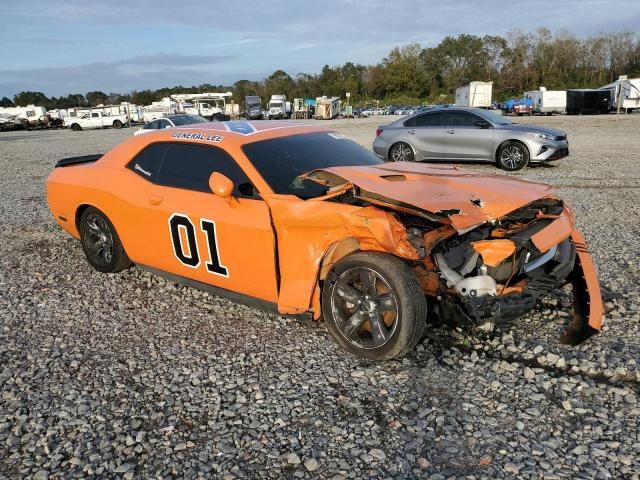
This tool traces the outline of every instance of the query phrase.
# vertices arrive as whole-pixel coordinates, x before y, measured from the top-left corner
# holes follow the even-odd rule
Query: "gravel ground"
[[[132,133],[126,130],[4,132],[0,136],[0,479],[8,478],[414,478],[640,479],[640,359],[639,268],[640,114],[623,117],[535,117],[530,122],[562,127],[569,133],[571,156],[548,167],[530,168],[513,176],[554,184],[572,205],[594,255],[606,300],[605,330],[578,348],[559,345],[556,338],[569,314],[567,294],[562,290],[544,300],[534,312],[520,319],[512,328],[480,339],[443,327],[432,327],[414,353],[402,359],[374,364],[354,358],[340,351],[322,324],[275,316],[172,283],[135,268],[114,276],[96,273],[86,264],[79,244],[57,228],[46,207],[44,182],[55,161],[61,157],[103,152]],[[377,124],[390,120],[384,118],[327,122],[368,147]],[[472,169],[495,172],[492,166],[471,165]]]

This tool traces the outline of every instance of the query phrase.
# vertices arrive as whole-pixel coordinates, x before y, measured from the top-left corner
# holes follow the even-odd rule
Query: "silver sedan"
[[[529,164],[557,160],[569,155],[569,147],[566,133],[558,129],[529,125],[521,125],[491,111],[472,108],[448,107],[421,112],[378,128],[373,146],[374,152],[383,159],[394,161],[484,161],[496,163],[500,168],[511,171],[520,170]]]

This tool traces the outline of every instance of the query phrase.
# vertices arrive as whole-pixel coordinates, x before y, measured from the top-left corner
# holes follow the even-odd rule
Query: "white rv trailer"
[[[548,90],[544,87],[540,86],[538,91],[531,91],[525,92],[525,98],[532,100],[534,107],[534,113],[538,113],[550,115],[554,113],[564,113],[566,110],[566,90]]]
[[[613,91],[612,96],[612,109],[615,110],[632,111],[630,110],[640,109],[640,78],[630,79],[625,75],[622,75],[614,82],[599,88],[601,90],[609,89]]]
[[[48,126],[50,118],[48,117],[46,108],[39,106],[29,105],[25,107],[0,107],[0,112],[11,116],[22,123],[25,127]]]
[[[130,120],[135,123],[142,121],[142,115],[140,109],[136,104],[132,104],[128,102],[122,102],[118,105],[98,105],[96,108],[101,110],[104,114],[111,115],[125,115],[129,116]]]
[[[341,110],[341,101],[340,97],[330,97],[325,96],[321,97],[316,97],[316,107],[315,111],[314,118],[319,119],[324,119],[326,120],[336,118],[340,114]]]
[[[226,100],[232,96],[232,92],[220,93],[211,93],[181,94],[177,94],[171,95],[171,99],[176,102],[178,111],[180,113],[196,114],[211,119],[217,119],[221,120],[227,118],[226,112]]]
[[[490,108],[492,100],[492,88],[493,82],[474,81],[466,85],[456,89],[455,105],[457,106],[479,108]]]

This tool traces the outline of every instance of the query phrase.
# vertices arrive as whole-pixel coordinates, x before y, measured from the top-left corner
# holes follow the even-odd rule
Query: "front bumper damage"
[[[572,284],[574,301],[573,316],[561,340],[565,343],[575,345],[580,343],[599,331],[602,324],[603,308],[599,285],[591,256],[588,252],[583,235],[574,228],[569,211],[565,208],[562,213],[545,226],[534,222],[508,239],[488,239],[472,243],[472,247],[485,262],[477,276],[469,278],[451,276],[451,269],[442,251],[436,254],[435,259],[448,288],[446,292],[441,291],[440,313],[445,317],[453,317],[457,322],[480,328],[496,323],[508,323],[534,308],[539,298],[567,284]],[[464,291],[467,285],[474,285],[475,289]],[[474,258],[466,257],[466,263],[475,262]],[[468,273],[463,266],[459,273]],[[505,272],[505,262],[510,262]]]
[[[310,172],[306,177],[330,188],[330,193],[318,200],[343,203],[360,208],[347,218],[352,242],[322,259],[319,280],[344,254],[359,249],[385,251],[401,258],[414,269],[422,289],[431,302],[437,316],[446,321],[479,329],[491,324],[508,322],[533,309],[540,298],[567,284],[573,285],[574,313],[561,341],[571,344],[580,343],[601,329],[603,312],[601,294],[592,259],[582,235],[576,228],[572,213],[562,200],[555,196],[549,186],[465,171],[451,166],[428,166],[401,162],[371,167],[338,167]],[[391,234],[374,234],[375,241],[371,241],[371,222],[367,210],[386,212]]]

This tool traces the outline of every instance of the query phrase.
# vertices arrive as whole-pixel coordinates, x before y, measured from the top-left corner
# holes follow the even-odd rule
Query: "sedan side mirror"
[[[209,181],[209,185],[213,193],[220,197],[228,200],[232,198],[232,194],[234,189],[234,184],[229,178],[222,174],[218,172],[213,172],[210,176]]]

